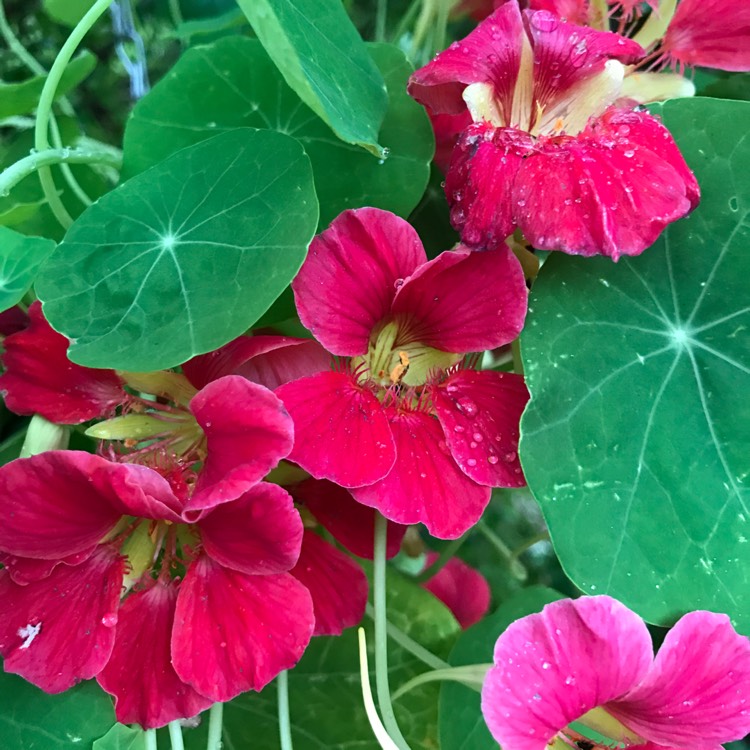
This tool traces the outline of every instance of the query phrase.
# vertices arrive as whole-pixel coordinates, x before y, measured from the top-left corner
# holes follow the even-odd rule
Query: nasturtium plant
[[[54,241],[45,238],[24,236],[6,227],[0,226],[0,312],[17,304],[29,290],[37,274],[39,268],[56,247]]]

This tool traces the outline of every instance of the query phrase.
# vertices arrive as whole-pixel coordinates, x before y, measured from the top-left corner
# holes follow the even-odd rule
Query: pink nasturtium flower
[[[516,0],[501,6],[462,41],[453,44],[410,78],[409,93],[433,115],[443,115],[440,125],[444,137],[450,128],[449,116],[464,118],[467,109],[474,123],[460,132],[444,185],[453,223],[466,244],[479,248],[497,247],[518,227],[534,247],[585,255],[637,255],[652,243],[667,224],[688,214],[699,202],[699,187],[669,133],[654,116],[615,103],[620,97],[626,66],[639,60],[645,52],[638,44],[621,36],[563,22],[547,11],[520,11]]]
[[[699,610],[683,616],[667,635],[655,658],[647,626],[634,612],[608,596],[555,601],[540,612],[518,620],[500,635],[495,647],[493,668],[488,672],[482,692],[482,710],[491,733],[505,750],[563,750],[598,746],[570,726],[572,722],[601,734],[618,744],[688,750],[720,750],[721,743],[743,738],[750,730],[750,641],[734,631],[727,616]]]
[[[519,419],[529,395],[521,376],[491,371],[478,372],[461,365],[465,354],[503,345],[518,336],[525,316],[527,292],[520,264],[506,245],[478,254],[462,246],[429,262],[418,236],[407,222],[388,212],[367,208],[343,212],[314,242],[293,287],[300,318],[327,350],[342,358],[337,369],[286,383],[276,390],[295,422],[295,445],[289,458],[317,478],[325,478],[349,489],[357,501],[377,509],[387,518],[400,524],[424,523],[435,537],[455,538],[476,522],[488,502],[492,486],[521,486],[524,482],[517,454]]]

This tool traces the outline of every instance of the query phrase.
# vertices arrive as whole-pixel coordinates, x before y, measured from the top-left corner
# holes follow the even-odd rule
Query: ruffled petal
[[[327,480],[309,479],[291,488],[291,492],[297,501],[301,501],[323,527],[333,535],[335,539],[355,555],[368,559],[373,559],[374,545],[374,525],[377,511],[356,501],[347,490]],[[386,555],[389,559],[398,554],[407,527],[393,522],[387,522]]]
[[[479,484],[494,487],[519,487],[525,484],[518,456],[519,428],[521,416],[529,397],[523,377],[517,374],[492,371],[477,371],[465,369],[453,373],[443,382],[432,389],[432,399],[436,413],[444,431],[448,448],[461,470]]]
[[[436,143],[434,162],[444,174],[448,174],[452,153],[461,133],[472,124],[473,120],[469,111],[465,110],[461,113],[456,115],[444,114],[433,114],[428,108],[427,113],[432,125]]]
[[[294,448],[289,458],[315,477],[329,479],[345,487],[363,486],[377,481],[387,474],[395,460],[395,449],[389,425],[380,402],[369,390],[360,386],[350,374],[342,372],[327,372],[282,385],[276,392],[284,403],[294,422],[295,435]]]
[[[6,554],[0,554],[0,562],[8,572],[13,582],[20,585],[27,585],[48,577],[57,566],[63,564],[70,566],[75,566],[86,561],[98,547],[91,547],[90,549],[56,560],[50,560],[20,557]]]
[[[257,483],[292,450],[294,432],[291,418],[277,396],[265,387],[250,382],[239,376],[225,376],[204,387],[190,402],[190,409],[206,435],[207,456],[199,475],[194,493],[186,505],[189,510],[209,508],[221,503],[237,498]]]
[[[189,569],[179,591],[172,642],[173,665],[179,676],[199,692],[215,701],[225,702],[248,690],[260,690],[283,670],[289,669],[297,663],[309,641],[314,627],[313,604],[308,590],[291,575],[250,576],[230,570],[202,555]]]
[[[490,731],[501,746],[518,750],[541,750],[558,732],[590,710],[622,696],[644,678],[651,664],[653,654],[650,636],[644,622],[633,612],[607,595],[569,600],[562,600],[546,605],[541,613],[529,615],[513,623],[498,639],[494,653],[494,667],[488,673],[482,691],[482,711]]]
[[[198,693],[179,678],[171,663],[171,638],[177,595],[177,587],[157,582],[147,590],[131,594],[120,609],[115,642],[109,661],[97,677],[100,686],[115,697],[116,719],[122,723],[136,723],[145,729],[160,727],[174,720],[191,717],[211,706],[212,701]]]
[[[72,363],[67,357],[68,339],[54,331],[43,316],[40,302],[34,302],[29,309],[30,322],[26,329],[7,337],[3,344],[5,351],[2,358],[6,371],[0,378],[0,388],[5,394],[5,403],[10,410],[19,414],[39,414],[51,421],[66,424],[76,424],[111,413],[116,406],[128,399],[120,379],[113,370],[88,368]]]
[[[196,388],[201,388],[222,376],[235,374],[273,390],[283,383],[330,369],[331,355],[314,340],[272,335],[241,336],[215,351],[195,357],[182,366],[183,373]]]
[[[460,470],[448,451],[442,429],[436,418],[424,412],[389,409],[390,422],[396,446],[397,458],[392,470],[384,479],[369,486],[352,489],[352,495],[360,502],[377,509],[387,518],[401,524],[423,523],[431,534],[439,538],[450,539],[460,536],[478,520],[490,499],[490,490],[475,483]]]
[[[25,586],[14,584],[6,571],[0,571],[0,653],[5,657],[4,668],[6,672],[17,674],[49,693],[63,692],[81,680],[93,678],[106,664],[113,647],[119,601],[125,565],[125,560],[109,547],[100,547],[86,562],[74,567],[59,564],[47,578]]]
[[[687,614],[669,631],[646,678],[634,689],[621,699],[607,705],[606,709],[624,724],[652,742],[686,749],[710,746],[741,739],[750,732],[750,641],[735,631],[726,615],[700,611]]]
[[[460,245],[456,250],[445,252],[417,269],[397,292],[392,309],[394,314],[408,316],[410,335],[422,344],[443,351],[457,353],[474,352],[497,348],[515,339],[521,331],[526,314],[528,293],[522,267],[508,246],[504,244],[494,250],[478,253]],[[494,281],[488,285],[488,278]]]
[[[421,585],[429,591],[447,606],[455,616],[462,628],[466,629],[483,618],[489,608],[491,596],[489,584],[482,574],[455,556],[435,575]],[[427,554],[426,567],[432,565],[439,556],[437,552]]]
[[[398,281],[408,276],[428,258],[415,230],[403,219],[387,211],[368,207],[343,212],[311,243],[308,255],[299,273],[292,284],[300,320],[329,351],[337,355],[352,356],[366,354],[372,329],[389,314]]]
[[[294,566],[299,556],[303,530],[300,514],[294,507],[292,498],[284,488],[263,481],[235,500],[221,504],[203,516],[197,524],[205,551],[217,562],[230,569],[252,575],[259,575],[287,572]]]
[[[312,597],[315,617],[315,629],[312,635],[339,635],[347,628],[358,624],[364,615],[368,596],[368,581],[363,569],[349,557],[319,537],[311,530],[306,530],[299,561],[291,572],[309,591]]]

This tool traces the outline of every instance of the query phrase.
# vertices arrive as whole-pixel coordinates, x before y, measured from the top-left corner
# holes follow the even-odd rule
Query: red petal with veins
[[[68,339],[53,330],[42,314],[41,302],[34,302],[29,309],[30,323],[26,329],[7,337],[4,341],[5,352],[2,357],[6,371],[0,378],[0,390],[5,391],[5,402],[9,409],[19,414],[39,414],[51,421],[66,424],[76,424],[98,417],[108,415],[127,398],[120,379],[113,370],[88,368],[72,363],[67,357]]]
[[[523,377],[517,374],[492,371],[458,370],[432,390],[432,400],[449,449],[458,466],[477,483],[492,487],[519,487],[525,484],[518,456],[519,426],[521,415],[529,398]]]
[[[0,562],[10,575],[13,582],[20,585],[27,585],[48,577],[57,566],[63,564],[70,566],[75,566],[86,561],[97,548],[93,547],[83,552],[68,556],[60,560],[46,560],[21,557],[5,554],[0,554]]]
[[[327,480],[308,479],[291,488],[292,495],[312,513],[316,520],[353,554],[366,559],[373,559],[374,537],[374,525],[377,511],[358,502],[353,498],[349,491]],[[399,524],[387,522],[387,533],[386,556],[390,558],[398,554],[407,527]]]
[[[443,114],[433,114],[428,108],[427,113],[431,122],[436,142],[436,149],[434,161],[443,173],[447,175],[450,164],[452,153],[461,133],[473,123],[472,119],[468,109],[457,115]]]
[[[303,527],[299,512],[295,509],[292,498],[285,489],[273,484],[261,482],[236,500],[221,504],[205,514],[198,523],[203,546],[207,554],[220,564],[231,569],[253,575],[287,572],[294,566],[299,556],[302,541]]]
[[[432,535],[444,539],[456,538],[476,523],[490,499],[490,490],[475,483],[459,469],[448,450],[442,428],[437,419],[426,412],[389,409],[389,417],[396,446],[397,458],[392,470],[384,479],[369,486],[352,489],[352,495],[360,502],[377,509],[387,518],[401,524],[423,523]]]
[[[389,212],[374,208],[343,211],[328,228],[312,241],[306,260],[292,284],[300,320],[332,354],[351,356],[366,354],[372,329],[389,315],[398,282],[409,275],[428,258],[415,230],[403,219]]]
[[[136,723],[145,729],[160,727],[174,720],[191,717],[211,706],[212,701],[198,693],[179,678],[171,663],[171,638],[177,595],[177,586],[156,582],[148,590],[130,594],[120,609],[115,642],[109,661],[96,679],[104,690],[115,696],[116,719],[122,723]]]
[[[377,481],[387,474],[395,459],[395,450],[389,424],[381,404],[369,390],[358,385],[350,373],[326,372],[283,385],[276,392],[283,401],[294,422],[295,436],[294,448],[289,457],[316,478],[326,478],[346,487],[361,486]]]
[[[291,572],[309,591],[312,597],[315,617],[315,629],[312,635],[339,635],[347,628],[358,624],[364,615],[368,594],[368,580],[362,568],[349,557],[319,537],[311,530],[305,530],[299,561]]]
[[[93,678],[103,668],[110,656],[115,638],[115,627],[125,564],[125,560],[109,547],[100,547],[86,562],[74,567],[58,565],[48,577],[25,586],[14,584],[6,571],[0,571],[0,653],[5,657],[4,668],[6,672],[18,674],[50,694],[66,690],[81,680]]]
[[[282,671],[293,667],[301,657],[310,639],[314,625],[313,604],[308,590],[290,574],[252,576],[229,570],[202,554],[190,567],[179,591],[172,642],[173,665],[179,676],[199,692],[215,701],[225,702],[248,690],[260,690]]]
[[[392,307],[393,313],[409,319],[409,329],[412,339],[442,351],[457,353],[476,352],[499,347],[515,339],[521,331],[526,314],[528,293],[522,266],[507,245],[503,244],[496,249],[478,253],[462,246],[452,251],[443,252],[436,258],[419,267],[405,282],[398,291]],[[487,279],[493,279],[493,283],[488,286]]]
[[[330,369],[332,356],[314,340],[272,335],[241,336],[215,351],[195,357],[182,366],[183,372],[192,384],[200,389],[212,381],[226,375],[235,374],[273,390],[283,383]]]
[[[225,376],[204,387],[190,402],[190,409],[206,435],[207,456],[198,477],[194,493],[186,505],[186,509],[192,510],[209,508],[237,498],[257,483],[290,452],[293,442],[293,429],[292,420],[278,397],[265,387],[250,382],[239,376]]]

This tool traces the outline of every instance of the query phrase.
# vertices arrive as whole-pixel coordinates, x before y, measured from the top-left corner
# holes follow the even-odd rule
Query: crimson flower
[[[343,212],[314,242],[293,287],[300,319],[329,352],[344,358],[336,369],[286,383],[276,390],[295,422],[295,445],[289,457],[316,478],[325,478],[349,489],[357,501],[379,510],[387,519],[404,524],[423,522],[434,536],[454,538],[475,523],[489,500],[491,486],[521,486],[524,482],[517,456],[518,422],[528,396],[522,377],[507,373],[479,372],[459,366],[465,354],[501,346],[517,336],[525,318],[527,293],[521,266],[506,245],[485,253],[474,253],[464,246],[428,261],[420,240],[409,224],[389,212],[368,208]]]
[[[519,619],[500,635],[495,647],[493,668],[488,672],[482,693],[482,710],[490,731],[505,750],[543,750],[550,746],[556,748],[599,747],[570,726],[573,721],[609,738],[602,748],[617,743],[689,750],[717,750],[723,742],[740,739],[750,731],[750,641],[734,632],[727,616],[699,610],[683,616],[667,635],[655,658],[650,636],[643,620],[622,604],[605,595],[550,603],[541,612]]]
[[[467,109],[474,123],[460,132],[445,182],[452,223],[468,246],[496,248],[518,227],[534,247],[585,255],[637,255],[653,242],[667,224],[687,214],[699,201],[699,187],[667,130],[651,114],[612,104],[620,97],[626,65],[637,62],[645,53],[638,44],[621,36],[563,22],[547,11],[520,11],[516,0],[501,6],[462,41],[453,44],[411,77],[408,91],[434,115],[464,117]],[[441,122],[444,136],[451,123]]]

